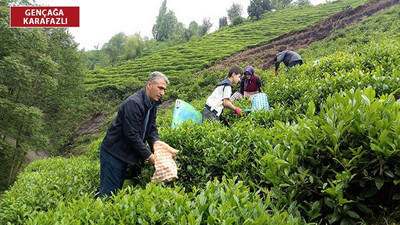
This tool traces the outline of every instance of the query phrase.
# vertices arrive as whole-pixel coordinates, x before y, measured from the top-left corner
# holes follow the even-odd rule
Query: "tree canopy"
[[[164,0],[159,10],[159,14],[157,17],[156,24],[154,24],[152,31],[154,39],[158,41],[166,41],[172,38],[177,31],[178,26],[178,22],[174,12],[170,9],[167,13],[167,9],[166,5],[168,1]]]
[[[83,78],[83,67],[81,54],[77,50],[77,45],[66,29],[37,28],[33,29],[20,28],[16,29],[9,29],[9,6],[1,4],[0,9],[0,108],[1,113],[0,118],[0,161],[6,165],[1,172],[2,176],[7,175],[7,184],[11,183],[22,163],[22,158],[29,149],[43,149],[51,151],[57,149],[66,144],[69,134],[80,118],[82,111],[77,109],[82,104],[84,95]],[[0,180],[0,187],[5,187],[4,176]],[[17,5],[19,1],[12,2],[8,2]]]
[[[219,19],[219,28],[221,28],[228,25],[228,21],[226,16],[222,17]]]
[[[247,10],[248,13],[250,18],[258,20],[260,19],[262,14],[265,14],[263,13],[273,10],[272,5],[270,0],[251,0]]]
[[[240,4],[236,3],[233,3],[227,11],[227,15],[229,20],[232,21],[234,17],[241,16],[243,12],[243,8]]]

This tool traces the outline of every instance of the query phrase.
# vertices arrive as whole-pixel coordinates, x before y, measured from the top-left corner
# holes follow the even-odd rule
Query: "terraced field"
[[[87,91],[96,95],[100,95],[107,89],[118,90],[123,93],[137,90],[144,84],[149,74],[153,71],[160,71],[164,73],[169,77],[171,82],[169,94],[165,98],[175,98],[188,99],[187,94],[195,82],[193,78],[200,77],[193,74],[210,67],[229,57],[234,54],[252,47],[262,45],[287,33],[298,31],[315,24],[324,19],[339,12],[364,4],[367,0],[346,0],[328,4],[323,4],[311,7],[295,7],[273,13],[266,14],[265,18],[256,22],[247,21],[243,24],[233,27],[227,27],[219,30],[198,40],[189,42],[166,50],[160,51],[148,56],[127,62],[115,67],[102,70],[90,71],[85,82],[87,87]],[[220,77],[225,75],[226,71],[222,69],[221,74],[214,75]],[[240,66],[244,66],[244,61],[234,63]],[[260,58],[260,63],[267,59]],[[210,82],[203,82],[209,84]]]

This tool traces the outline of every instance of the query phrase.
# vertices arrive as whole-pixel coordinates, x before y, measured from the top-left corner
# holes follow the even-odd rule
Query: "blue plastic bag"
[[[192,120],[197,124],[201,124],[202,122],[202,114],[191,105],[183,100],[177,99],[175,103],[172,122],[171,126],[173,128],[177,127],[185,121]]]

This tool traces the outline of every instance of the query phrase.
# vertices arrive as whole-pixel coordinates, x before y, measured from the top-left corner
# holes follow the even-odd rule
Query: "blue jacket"
[[[282,61],[287,67],[291,67],[289,65],[294,62],[298,61],[302,61],[302,60],[301,56],[297,53],[293,51],[287,50],[280,52],[276,55],[275,70],[278,70],[279,66],[279,65]]]
[[[151,105],[144,88],[143,88],[126,99],[119,108],[117,116],[111,124],[101,145],[103,149],[115,157],[123,161],[132,165],[136,163],[140,159],[147,159],[151,154],[145,144],[146,139],[151,149],[155,141],[159,140],[158,131],[156,125],[156,119],[157,105],[161,103],[160,101]],[[146,118],[148,110],[149,112],[147,129],[145,129]]]

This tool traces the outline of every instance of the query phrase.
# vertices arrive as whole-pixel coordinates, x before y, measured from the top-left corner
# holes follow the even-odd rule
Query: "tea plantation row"
[[[342,31],[302,52],[306,61],[305,65],[283,72],[278,77],[270,76],[271,71],[257,71],[266,83],[265,91],[273,108],[266,112],[257,112],[240,118],[228,111],[224,112],[224,117],[229,123],[229,128],[218,122],[198,125],[188,122],[176,129],[170,128],[171,112],[158,116],[161,139],[182,152],[176,158],[180,179],[168,184],[149,184],[154,167],[147,166],[142,173],[142,183],[134,188],[126,187],[111,202],[93,198],[99,186],[99,154],[98,149],[101,139],[92,143],[86,155],[69,159],[50,159],[31,164],[20,176],[18,180],[0,203],[0,223],[25,224],[164,224],[278,224],[333,223],[352,224],[390,212],[400,204],[400,135],[400,106],[399,102],[400,76],[399,22],[400,8],[395,7],[384,14],[375,16],[350,29]],[[192,103],[200,110],[206,99],[202,99]],[[237,103],[244,108],[249,106],[250,101],[242,100]],[[375,33],[384,33],[385,38],[376,38]],[[319,61],[312,63],[317,56]]]
[[[236,180],[228,180],[223,178],[221,182],[217,180],[208,182],[205,189],[198,189],[194,187],[186,190],[180,187],[170,188],[154,184],[149,184],[144,188],[135,188],[127,187],[110,201],[93,198],[99,184],[99,162],[83,156],[69,159],[54,158],[33,163],[19,176],[19,181],[5,194],[0,206],[0,224],[7,224],[141,224],[275,224],[299,224],[303,220],[299,217],[290,215],[286,212],[275,212],[269,209],[269,202],[261,199],[259,195],[250,191],[243,183]]]
[[[304,50],[304,55],[317,55],[323,52],[331,52],[315,63],[311,62],[275,77],[270,77],[271,71],[258,71],[266,82],[266,92],[270,97],[270,103],[274,108],[267,113],[254,113],[251,117],[237,118],[229,112],[224,115],[231,125],[229,129],[220,124],[196,127],[192,125],[184,126],[178,130],[167,128],[162,130],[163,139],[180,149],[188,150],[180,159],[182,171],[180,182],[184,185],[199,185],[216,176],[238,176],[254,190],[262,190],[271,186],[276,198],[275,206],[287,208],[298,203],[298,211],[310,221],[317,221],[324,218],[331,223],[338,221],[352,223],[362,218],[376,216],[396,206],[400,198],[399,185],[400,168],[396,163],[399,159],[398,113],[399,109],[395,101],[399,99],[400,77],[399,18],[400,12],[399,7],[395,7],[386,13],[367,20],[359,25],[340,32],[326,41],[313,45],[308,53]],[[249,102],[243,101],[239,103],[243,108],[249,107]],[[257,157],[273,162],[257,161]],[[384,32],[386,38],[375,34]],[[197,104],[200,111],[202,103]],[[341,93],[330,97],[335,92]],[[393,97],[386,96],[393,92]]]
[[[253,22],[248,21],[241,25],[233,27],[224,28],[202,38],[197,40],[193,40],[181,45],[157,52],[148,56],[124,63],[118,66],[104,70],[103,69],[92,71],[88,74],[86,81],[87,90],[90,95],[96,98],[107,93],[111,94],[116,91],[120,91],[122,96],[135,91],[143,85],[152,71],[161,71],[169,77],[172,84],[167,95],[168,98],[176,98],[187,99],[191,90],[195,78],[192,74],[201,70],[219,61],[220,60],[249,47],[259,45],[279,36],[286,33],[307,27],[335,13],[339,12],[347,7],[355,7],[366,2],[366,0],[345,0],[332,3],[314,6],[300,7],[295,7],[266,14],[265,18],[259,21]]]
[[[295,123],[285,124],[275,120],[275,127],[268,129],[261,128],[253,121],[233,123],[230,129],[219,123],[205,123],[200,126],[188,123],[177,129],[163,129],[162,139],[182,151],[177,160],[180,170],[180,179],[172,184],[180,189],[174,190],[159,186],[149,185],[126,190],[114,198],[114,202],[94,200],[94,193],[98,186],[98,160],[85,157],[45,160],[33,164],[21,175],[19,180],[6,195],[1,205],[2,210],[0,214],[3,222],[43,224],[51,224],[55,221],[63,221],[66,225],[78,221],[93,221],[100,224],[109,221],[128,223],[144,222],[155,223],[166,221],[173,224],[193,220],[192,224],[219,223],[231,221],[237,224],[247,223],[252,224],[279,218],[282,224],[291,222],[301,223],[300,214],[308,221],[320,221],[325,218],[331,223],[340,219],[349,223],[385,208],[395,206],[400,196],[398,185],[400,178],[399,158],[400,106],[390,94],[377,99],[372,88],[362,90],[349,91],[338,93],[328,98],[319,115],[315,115],[315,106],[311,102],[306,114]],[[231,181],[220,186],[218,181],[208,182],[216,177],[223,180],[224,176],[238,179],[244,183],[238,183]],[[150,167],[143,175],[142,181],[146,183],[150,180],[152,171]],[[277,213],[284,207],[296,218],[290,217],[285,212]],[[233,189],[229,198],[223,194],[229,191],[223,188]],[[203,194],[211,197],[209,201],[201,200]],[[264,200],[259,200],[258,194],[262,195]],[[219,186],[211,192],[213,185]],[[92,151],[97,152],[98,144]],[[275,212],[273,216],[268,212]]]

